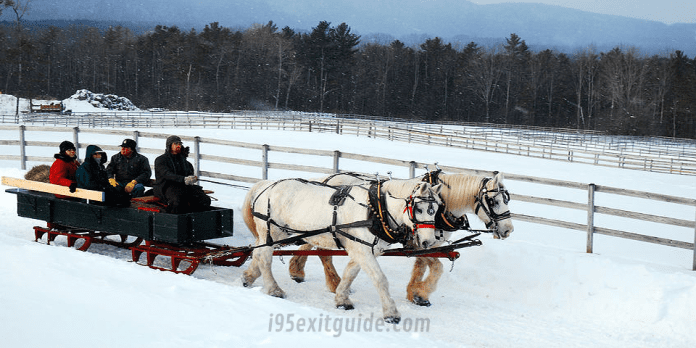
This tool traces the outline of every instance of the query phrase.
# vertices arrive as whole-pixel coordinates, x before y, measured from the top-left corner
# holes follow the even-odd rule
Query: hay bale
[[[43,164],[41,165],[35,166],[26,173],[24,177],[27,180],[37,181],[40,182],[49,183],[50,166]]]

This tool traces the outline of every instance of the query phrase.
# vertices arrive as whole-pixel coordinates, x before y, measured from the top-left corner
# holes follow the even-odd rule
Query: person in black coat
[[[131,139],[125,139],[122,143],[120,152],[112,156],[110,161],[106,168],[109,182],[111,186],[119,190],[123,190],[134,198],[143,196],[145,192],[145,184],[149,184],[151,176],[151,170],[148,158],[138,153],[136,149],[137,145],[135,141]]]
[[[105,204],[109,205],[124,206],[128,206],[130,202],[130,198],[125,194],[114,189],[109,183],[107,173],[104,164],[106,161],[106,154],[99,146],[93,145],[89,145],[86,150],[85,159],[76,172],[77,187],[85,189],[105,192]]]
[[[167,204],[167,212],[172,213],[186,213],[207,210],[211,204],[211,198],[197,185],[198,179],[195,175],[193,165],[186,159],[189,152],[189,148],[183,146],[181,138],[177,136],[169,136],[166,141],[166,148],[165,153],[157,157],[155,161],[155,174],[156,180],[153,187],[154,195]]]

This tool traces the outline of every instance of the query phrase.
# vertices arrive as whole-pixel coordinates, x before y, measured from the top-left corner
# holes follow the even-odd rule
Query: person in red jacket
[[[54,155],[55,160],[50,169],[49,179],[50,183],[69,187],[71,192],[75,192],[77,186],[76,177],[76,171],[80,164],[76,156],[76,147],[71,141],[64,141],[59,145],[60,153]],[[55,195],[59,198],[65,198],[63,195]]]

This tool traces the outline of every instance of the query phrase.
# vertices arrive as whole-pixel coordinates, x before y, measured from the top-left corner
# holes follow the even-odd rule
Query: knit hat
[[[74,144],[72,142],[68,141],[64,141],[59,144],[60,153],[64,153],[69,150],[76,150],[76,148]]]
[[[137,144],[134,140],[130,139],[125,139],[120,146],[123,147],[130,148],[130,149],[135,151],[136,149]]]
[[[182,142],[180,137],[175,135],[171,135],[173,136],[169,136],[166,140],[166,151],[169,152],[171,148],[171,145],[178,142],[179,143],[181,143]]]

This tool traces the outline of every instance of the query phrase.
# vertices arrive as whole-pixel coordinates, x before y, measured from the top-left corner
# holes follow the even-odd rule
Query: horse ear
[[[440,195],[441,192],[444,186],[444,185],[440,183],[432,187],[435,194]]]
[[[425,182],[424,183],[420,183],[419,186],[418,195],[423,195],[431,186],[429,183]]]
[[[501,185],[503,181],[503,177],[504,178],[502,173],[496,172],[494,177],[493,180],[494,185],[497,186]]]

